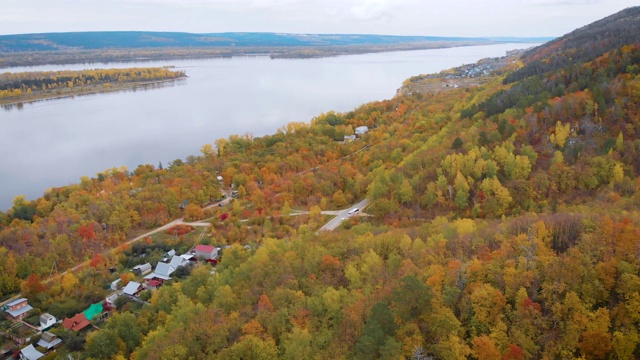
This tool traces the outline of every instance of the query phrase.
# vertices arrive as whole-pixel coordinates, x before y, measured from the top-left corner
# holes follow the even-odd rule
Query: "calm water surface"
[[[291,121],[308,121],[321,113],[333,110],[340,112],[349,111],[366,102],[391,98],[405,79],[413,75],[431,73],[488,57],[503,56],[507,50],[529,47],[533,44],[501,44],[495,45],[403,52],[368,54],[316,59],[271,59],[267,57],[241,57],[217,59],[42,66],[0,69],[0,72],[38,71],[70,69],[140,67],[172,65],[188,74],[187,79],[134,90],[40,101],[18,107],[0,109],[0,210],[8,210],[15,195],[26,195],[28,199],[38,198],[47,188],[77,183],[81,175],[92,176],[108,168],[126,166],[132,170],[140,164],[167,165],[171,161],[199,154],[200,146],[230,135],[248,133],[258,136],[269,134]]]

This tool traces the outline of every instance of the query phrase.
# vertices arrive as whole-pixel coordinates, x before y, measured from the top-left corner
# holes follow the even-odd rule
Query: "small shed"
[[[40,324],[39,330],[43,330],[48,328],[52,326],[56,323],[57,319],[52,315],[48,313],[42,313],[39,318]]]
[[[105,298],[105,302],[109,308],[117,308],[116,305],[116,300],[122,295],[122,291],[120,290],[113,293],[112,293]]]
[[[145,275],[151,272],[152,271],[152,267],[150,263],[148,263],[144,264],[138,265],[134,267],[133,266],[133,270],[134,274],[139,275]]]
[[[369,129],[368,126],[361,126],[359,127],[358,127],[354,130],[356,135],[359,136],[363,135],[367,133]]]
[[[120,288],[120,285],[121,279],[116,279],[118,280],[115,280],[111,283],[110,288],[112,290],[116,290]]]
[[[49,350],[54,347],[63,342],[62,341],[62,340],[52,333],[47,331],[46,331],[42,333],[41,338],[38,342],[37,345]]]

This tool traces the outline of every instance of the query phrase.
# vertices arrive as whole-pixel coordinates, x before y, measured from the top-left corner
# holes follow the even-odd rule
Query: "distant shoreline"
[[[0,72],[7,71],[14,67],[21,67],[51,65],[63,65],[120,62],[138,62],[172,60],[218,58],[245,56],[268,56],[273,59],[295,59],[318,58],[375,53],[405,51],[439,49],[458,47],[492,45],[504,43],[496,41],[436,41],[420,43],[372,45],[318,46],[272,47],[228,47],[206,48],[147,48],[125,49],[75,50],[66,50],[4,53],[0,53]]]

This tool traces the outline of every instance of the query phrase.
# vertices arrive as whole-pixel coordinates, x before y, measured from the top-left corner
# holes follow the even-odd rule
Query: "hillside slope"
[[[617,49],[625,45],[638,43],[640,36],[640,7],[631,7],[583,27],[528,51],[522,58],[526,65],[509,76],[504,80],[508,83],[574,65],[592,61],[597,57],[606,52]]]

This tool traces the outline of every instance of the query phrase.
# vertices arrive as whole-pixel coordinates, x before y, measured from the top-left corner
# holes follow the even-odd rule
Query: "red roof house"
[[[74,316],[75,317],[70,318],[66,318],[64,319],[62,324],[65,328],[69,330],[78,331],[82,329],[90,324],[90,322],[83,313],[79,313]]]
[[[214,247],[215,246],[203,245],[197,245],[195,248],[195,254],[197,258],[207,260],[213,260],[217,258],[218,256],[218,248]]]

